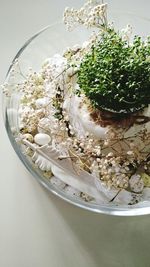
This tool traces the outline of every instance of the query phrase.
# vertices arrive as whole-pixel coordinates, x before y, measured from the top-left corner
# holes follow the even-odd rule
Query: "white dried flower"
[[[77,10],[73,8],[69,8],[67,7],[64,12],[63,20],[68,30],[72,30],[79,25],[83,25],[87,27],[104,27],[104,24],[107,24],[106,17],[107,8],[107,4],[100,4],[100,1],[88,1],[78,10]]]
[[[127,28],[122,29],[121,32],[122,39],[128,42],[129,42],[132,34],[132,29],[131,25],[128,24],[126,27]]]

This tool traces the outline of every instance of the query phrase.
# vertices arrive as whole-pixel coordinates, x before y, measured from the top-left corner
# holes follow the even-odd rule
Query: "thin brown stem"
[[[117,193],[109,202],[113,202],[118,195],[122,190],[121,188]]]

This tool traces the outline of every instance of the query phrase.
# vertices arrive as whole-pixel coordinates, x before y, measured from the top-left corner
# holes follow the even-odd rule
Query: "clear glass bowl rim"
[[[7,116],[7,107],[8,106],[4,107],[4,100],[3,102],[4,118],[5,126],[9,139],[15,151],[19,158],[28,170],[36,179],[41,184],[49,191],[60,198],[61,199],[67,201],[67,202],[76,206],[93,212],[105,214],[109,215],[122,216],[134,216],[150,214],[150,202],[144,202],[139,205],[129,206],[111,206],[102,204],[104,205],[95,204],[88,202],[83,202],[68,195],[67,195],[63,192],[52,185],[51,185],[44,180],[46,179],[42,179],[40,175],[33,170],[25,156],[22,153],[17,144],[9,126],[9,122]],[[34,35],[29,39],[28,39],[18,52],[12,61],[11,65],[10,66],[6,75],[6,82],[9,75],[13,65],[15,61],[23,52],[34,39],[50,29],[52,27],[62,23],[59,21],[45,27]],[[120,13],[138,17],[140,19],[150,22],[150,19],[143,17],[137,16],[136,14],[128,12],[122,12]]]

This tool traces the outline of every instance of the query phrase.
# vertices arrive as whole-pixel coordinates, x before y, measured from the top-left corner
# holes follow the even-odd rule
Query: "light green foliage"
[[[78,82],[81,91],[78,91],[79,95],[82,91],[90,99],[93,106],[99,109],[110,110],[117,112],[130,113],[147,106],[150,102],[150,38],[148,38],[146,43],[139,36],[135,36],[132,44],[129,45],[114,29],[108,29],[108,31],[102,34],[100,41],[92,47],[91,52],[85,55],[78,71]]]

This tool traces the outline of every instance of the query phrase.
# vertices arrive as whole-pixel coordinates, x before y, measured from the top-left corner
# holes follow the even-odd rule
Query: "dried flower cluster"
[[[67,27],[67,29],[71,31],[72,30],[79,25],[83,25],[87,27],[87,28],[91,27],[95,27],[102,28],[106,27],[107,21],[107,4],[101,4],[101,1],[91,0],[90,0],[86,2],[83,7],[78,10],[77,10],[73,8],[66,8],[65,10],[63,19],[65,24]]]

